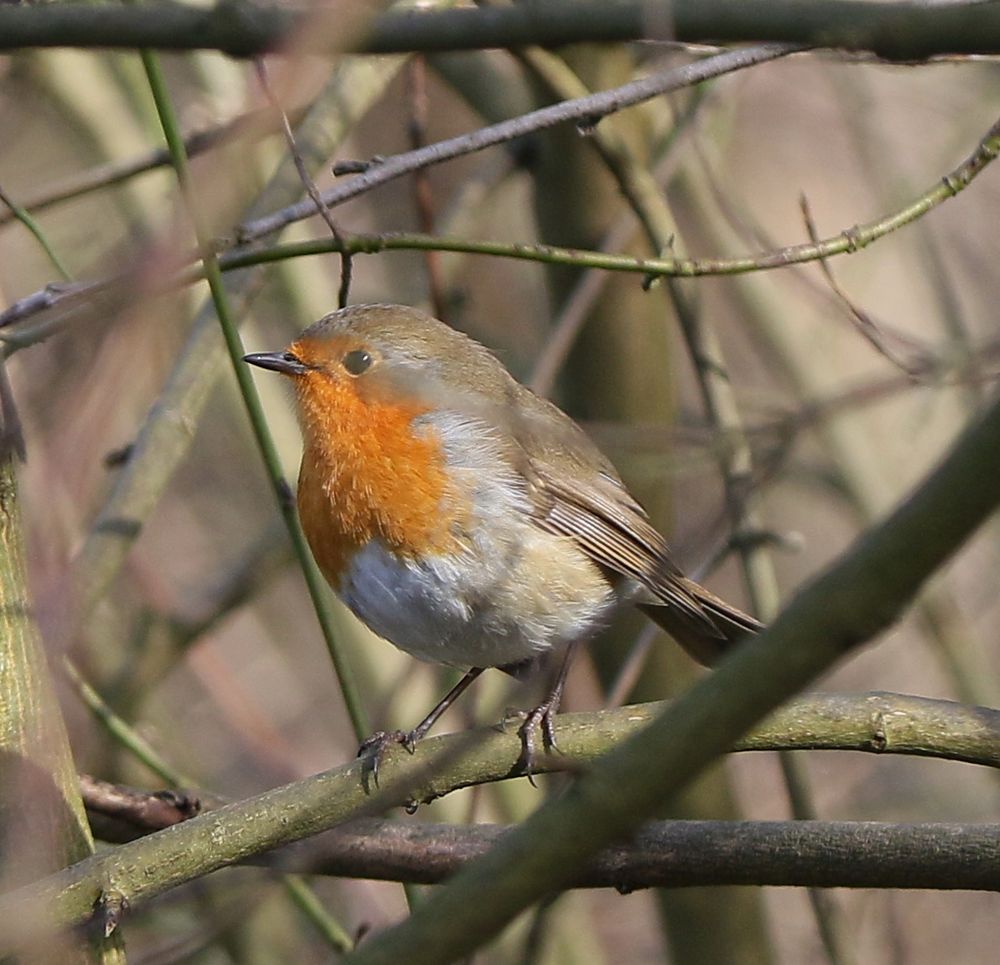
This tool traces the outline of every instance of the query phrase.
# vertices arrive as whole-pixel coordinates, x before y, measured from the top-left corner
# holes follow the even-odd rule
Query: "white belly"
[[[398,557],[374,541],[355,556],[341,584],[341,596],[349,607],[371,629],[405,651],[421,659],[465,668],[502,666],[528,660],[596,632],[616,602],[616,595],[598,571],[568,539],[543,533],[526,522],[518,552],[478,553],[478,546],[466,552],[417,561]]]

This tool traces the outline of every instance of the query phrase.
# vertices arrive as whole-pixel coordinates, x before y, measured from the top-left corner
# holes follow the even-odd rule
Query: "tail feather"
[[[713,666],[730,647],[746,637],[760,632],[764,627],[758,620],[724,601],[693,581],[684,579],[684,588],[699,605],[704,614],[704,618],[697,618],[671,605],[642,604],[638,607],[663,629],[698,662],[706,666]]]

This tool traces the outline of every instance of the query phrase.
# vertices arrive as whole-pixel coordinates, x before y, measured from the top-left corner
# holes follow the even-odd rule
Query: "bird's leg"
[[[412,753],[417,742],[424,737],[445,712],[483,672],[485,668],[470,668],[463,676],[414,729],[409,732],[401,743]]]
[[[534,730],[540,725],[543,747],[546,752],[558,749],[554,729],[554,717],[559,708],[571,664],[579,645],[579,641],[574,641],[569,644],[563,657],[557,677],[551,691],[542,703],[528,712],[518,732],[521,739],[522,748],[521,763],[530,783],[534,786],[533,771],[536,750]]]
[[[471,668],[463,676],[434,707],[416,727],[410,731],[397,730],[376,732],[366,739],[359,748],[357,756],[368,758],[371,775],[377,785],[379,766],[389,745],[398,742],[412,754],[418,741],[422,739],[444,713],[486,668]]]

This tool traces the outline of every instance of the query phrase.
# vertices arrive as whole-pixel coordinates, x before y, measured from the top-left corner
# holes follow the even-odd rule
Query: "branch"
[[[1000,825],[991,824],[771,821],[674,820],[649,823],[626,843],[600,851],[568,886],[575,888],[613,887],[624,893],[644,888],[741,885],[1000,890]],[[489,850],[511,828],[484,824],[468,826],[365,817],[315,838],[248,860],[246,864],[300,874],[438,885]],[[92,803],[90,787],[81,776],[89,816],[101,818],[100,826],[112,833],[103,840],[126,841],[173,824],[186,817],[190,799],[167,792],[148,793],[95,782],[100,792]],[[119,796],[124,797],[125,814],[118,813]],[[110,807],[100,805],[109,789]]]
[[[466,733],[428,739],[418,745],[413,756],[393,746],[380,768],[381,787],[376,794],[366,795],[358,761],[200,815],[166,830],[88,859],[58,874],[5,897],[0,905],[0,937],[15,927],[25,906],[39,911],[50,929],[86,922],[102,889],[112,888],[133,907],[182,883],[331,828],[359,816],[415,801],[431,801],[461,787],[520,776],[521,741],[514,729],[482,728]],[[904,695],[875,693],[864,695],[811,694],[791,702],[734,745],[739,750],[808,749],[842,749],[939,757],[1000,767],[1000,711]],[[555,724],[560,753],[543,755],[536,763],[535,772],[581,771],[659,718],[668,704],[656,703],[591,713],[559,715]]]
[[[94,845],[77,782],[68,735],[27,588],[27,570],[16,474],[13,453],[0,454],[0,708],[0,813],[3,817],[2,877],[9,882],[25,881],[94,853]],[[54,954],[68,962],[122,965],[125,961],[120,935],[113,935],[116,920],[105,889],[98,889],[94,901],[103,920],[104,936],[91,945],[77,937],[57,951],[44,933],[32,946],[32,954],[39,962]]]
[[[70,174],[21,198],[22,207],[34,214],[50,207],[123,182],[131,178],[170,164],[169,151],[164,147],[152,149],[138,156],[122,160],[110,160],[83,171]],[[183,142],[190,157],[244,137],[255,140],[277,131],[277,126],[271,111],[255,108],[227,121],[186,134]],[[14,220],[14,213],[0,209],[0,227]],[[292,114],[296,120],[302,113],[301,109]]]
[[[1000,120],[986,132],[974,150],[962,162],[902,208],[867,223],[851,226],[824,240],[776,248],[753,255],[722,258],[643,257],[546,245],[487,241],[404,232],[341,234],[340,239],[322,238],[265,247],[241,246],[220,254],[219,263],[224,272],[306,256],[334,253],[375,254],[396,250],[446,251],[641,274],[650,277],[689,277],[737,274],[774,269],[856,252],[917,219],[964,189],[1000,154]],[[36,326],[0,334],[4,356],[48,338],[59,324],[64,324],[92,306],[94,298],[112,298],[124,288],[135,289],[131,271],[85,283],[53,284],[17,300],[0,313],[0,329],[6,329],[45,311],[55,315]],[[194,264],[174,276],[163,279],[159,287],[149,287],[149,294],[156,294],[199,281],[204,275]],[[265,216],[267,224],[281,226],[316,212],[314,207],[294,205]],[[406,171],[415,170],[412,151],[386,160]],[[238,234],[256,237],[262,231],[261,222],[250,222]],[[928,360],[922,358],[910,363],[910,370],[919,372]],[[369,190],[382,182],[377,180],[364,189]],[[324,196],[328,201],[335,188]],[[424,165],[433,163],[424,156]]]
[[[534,132],[572,121],[594,124],[603,117],[661,95],[739,70],[786,56],[801,49],[785,45],[766,45],[718,54],[689,64],[657,72],[617,87],[550,105],[517,117],[412,151],[386,158],[323,193],[320,198],[327,207],[334,207],[377,186],[424,167],[510,141]],[[311,199],[240,226],[236,232],[239,242],[247,244],[315,213],[315,206]]]
[[[1000,153],[1000,119],[987,130],[971,153],[952,169],[902,207],[873,220],[846,228],[829,238],[785,246],[750,255],[727,258],[640,257],[538,244],[491,242],[395,231],[378,235],[347,235],[339,242],[320,239],[275,246],[265,251],[236,248],[219,258],[227,270],[269,260],[340,251],[371,254],[391,250],[436,250],[488,255],[547,263],[639,273],[653,277],[691,277],[740,274],[780,268],[843,254],[853,254],[890,233],[909,224],[965,189]],[[421,152],[409,152],[385,159],[373,171],[388,167],[415,170],[413,156]],[[502,125],[496,126],[431,146],[440,149],[433,162],[453,158],[449,144],[489,132]],[[323,196],[328,203],[341,203],[355,194],[333,188]],[[261,223],[244,225],[239,231],[241,239],[257,238],[261,233]],[[291,208],[267,217],[276,221],[291,215]],[[366,190],[385,182],[384,177],[369,184]],[[515,121],[532,117],[531,113]]]
[[[200,798],[170,789],[151,792],[102,781],[85,774],[80,774],[80,791],[90,824],[95,836],[107,841],[127,841],[142,834],[169,827],[191,818],[201,810]]]
[[[185,50],[216,49],[237,57],[249,57],[293,44],[296,52],[332,52],[337,50],[370,53],[430,52],[535,45],[554,46],[585,41],[616,42],[644,39],[736,43],[774,41],[866,51],[890,59],[912,61],[944,54],[994,54],[1000,52],[1000,7],[994,3],[935,4],[820,0],[740,0],[618,0],[614,3],[549,0],[503,7],[382,14],[355,38],[333,29],[335,10],[304,11],[235,0],[223,0],[207,10],[165,0],[149,7],[71,4],[52,6],[0,6],[0,50],[49,47]]]
[[[1000,825],[936,823],[904,824],[873,822],[675,820],[650,823],[627,843],[603,849],[568,882],[572,888],[613,887],[625,893],[643,888],[744,885],[875,888],[1000,890]],[[306,846],[279,853],[269,863],[285,870],[342,877],[438,884],[488,852],[511,828],[492,825],[459,826],[365,818],[341,828]]]

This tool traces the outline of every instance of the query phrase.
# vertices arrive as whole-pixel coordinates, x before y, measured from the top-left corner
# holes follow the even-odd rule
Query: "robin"
[[[546,749],[556,746],[552,724],[573,649],[602,627],[619,604],[633,603],[660,625],[699,662],[709,665],[732,643],[762,625],[682,574],[669,555],[666,543],[603,454],[566,414],[516,381],[485,347],[419,310],[394,304],[342,308],[307,328],[284,352],[247,354],[245,362],[286,375],[292,381],[304,443],[297,499],[302,526],[318,565],[335,592],[364,624],[399,648],[419,659],[466,669],[465,676],[416,728],[408,732],[378,733],[363,745],[361,753],[374,752],[376,766],[388,742],[399,741],[410,749],[484,669],[496,667],[521,677],[547,654],[566,653],[550,696],[526,716],[520,731],[524,764],[530,772],[539,724]]]

